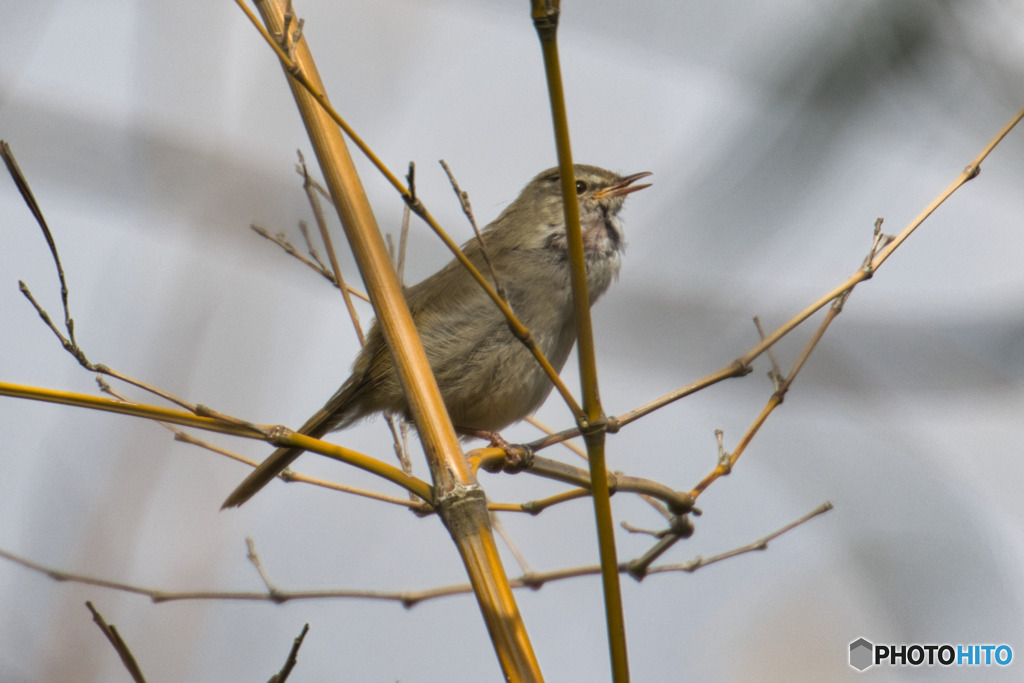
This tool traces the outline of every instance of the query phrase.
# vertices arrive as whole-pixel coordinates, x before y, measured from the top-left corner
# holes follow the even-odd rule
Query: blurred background
[[[817,2],[591,2],[564,2],[560,39],[576,160],[625,172],[652,171],[654,187],[629,197],[623,214],[629,245],[620,280],[594,309],[604,406],[615,415],[718,369],[756,343],[754,314],[771,330],[860,267],[877,217],[895,234],[945,188],[1024,103],[1024,3],[1010,0]],[[849,302],[791,391],[730,475],[702,495],[696,533],[663,558],[676,563],[745,545],[831,500],[836,509],[775,541],[770,548],[698,571],[623,582],[632,671],[638,681],[853,680],[847,645],[860,636],[876,643],[1006,643],[1024,655],[1023,375],[1024,371],[1024,128],[997,147],[980,174],[941,208]],[[4,6],[7,30],[0,46],[0,136],[10,143],[49,220],[62,256],[78,338],[89,357],[188,399],[254,422],[297,426],[346,378],[358,346],[338,296],[321,279],[248,229],[254,221],[299,243],[297,221],[311,219],[294,167],[297,148],[312,157],[279,65],[232,2],[41,1]],[[55,568],[164,590],[260,590],[263,585],[244,555],[251,535],[269,575],[279,588],[419,589],[464,582],[464,571],[442,526],[397,508],[305,486],[275,484],[237,512],[217,509],[247,470],[224,458],[174,441],[164,429],[139,419],[0,398],[0,548]],[[448,161],[485,224],[555,159],[540,53],[526,2],[414,1],[347,3],[300,0],[296,7],[334,104],[397,174],[416,161],[419,195],[460,242],[471,234],[437,161]],[[312,625],[291,681],[497,681],[501,675],[473,598],[456,596],[415,606],[348,600],[271,604],[206,601],[154,605],[141,596],[54,581],[7,561],[0,563],[0,679],[7,681],[117,681],[129,678],[82,603],[89,599],[128,641],[150,681],[264,680],[279,669],[304,622]],[[95,382],[59,345],[17,289],[21,278],[57,320],[61,315],[57,280],[47,246],[9,178],[0,183],[0,380],[92,394]],[[610,440],[610,467],[688,490],[715,465],[717,427],[732,450],[772,392],[763,358],[749,377],[724,383],[636,423]],[[533,643],[549,681],[609,679],[599,579],[585,578],[517,593]],[[596,563],[590,501],[582,500],[533,516],[506,514],[502,521],[535,571]],[[447,262],[448,254],[421,224],[413,222],[406,278],[415,282]],[[562,489],[524,474],[482,479],[493,501],[523,501]],[[403,204],[361,158],[365,183],[383,229],[398,232]],[[341,443],[385,459],[392,453],[386,427],[379,419],[334,437]],[[306,455],[297,470],[402,495],[350,469]],[[615,497],[616,520],[655,529],[663,522],[642,500]],[[876,671],[892,679],[952,679],[962,668]],[[622,533],[618,547],[624,560],[644,552],[651,539]],[[776,351],[787,369],[810,332],[799,330]],[[265,444],[208,437],[255,459],[266,457]],[[571,419],[555,397],[538,414],[560,429]],[[1018,663],[971,672],[982,679],[1019,679]],[[536,430],[523,424],[505,433],[512,440],[532,439]],[[573,359],[562,374],[575,386]]]

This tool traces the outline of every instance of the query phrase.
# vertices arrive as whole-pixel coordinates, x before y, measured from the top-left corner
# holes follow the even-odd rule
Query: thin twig
[[[281,426],[257,425],[239,420],[211,419],[198,414],[159,406],[128,403],[103,397],[0,382],[0,395],[100,410],[170,423],[247,438],[267,441],[277,447],[294,447],[313,452],[372,473],[415,493],[424,500],[432,498],[432,488],[428,483],[407,474],[393,466],[354,450],[297,433]]]
[[[647,494],[638,494],[640,498],[646,502],[656,511],[664,517],[666,521],[671,522],[674,515],[668,509],[663,502]],[[694,508],[691,512],[699,516],[701,514],[698,509]],[[617,475],[621,473],[616,472]]]
[[[361,347],[365,344],[364,334],[360,323],[358,314],[348,290],[343,275],[330,235],[318,193],[311,182],[309,173],[302,152],[297,150],[298,157],[303,179],[303,187],[318,227],[321,240],[324,245],[331,267],[331,271],[341,293],[355,332]]]
[[[611,492],[644,494],[663,501],[672,513],[677,515],[689,512],[693,509],[693,499],[689,493],[674,490],[660,482],[613,472],[608,474],[608,486]],[[551,459],[533,456],[523,472],[571,485],[584,490],[583,496],[591,487],[591,478],[588,470]],[[500,471],[504,465],[507,457],[506,448],[489,447],[474,450],[466,455],[474,470]],[[515,509],[536,514],[536,502],[529,504],[521,504],[489,509],[511,510]],[[569,499],[573,499],[580,496],[575,493]],[[558,498],[567,494],[559,494]]]
[[[281,670],[269,679],[269,683],[284,683],[290,675],[297,663],[297,659],[298,653],[306,636],[311,628],[307,622],[300,633],[294,640],[287,659]]]
[[[320,201],[321,196],[331,200],[324,187],[312,179],[302,153],[298,151],[299,163],[297,167],[303,179],[303,186],[329,256],[334,282],[340,286],[349,315],[361,346],[365,346],[365,336],[356,310],[348,293],[350,289],[345,282],[330,239]],[[412,467],[393,417],[388,414],[385,419],[394,439],[395,452],[404,472],[411,475]],[[404,267],[405,247],[407,238],[409,209],[405,206],[400,249],[395,261],[396,272],[401,283],[401,274]],[[412,493],[409,501],[420,507],[426,504]],[[312,256],[318,258],[305,230],[304,234]],[[410,169],[410,183],[413,177]],[[387,243],[391,245],[390,234]],[[368,302],[368,297],[361,297]]]
[[[278,590],[271,581],[268,574],[264,569],[255,548],[255,541],[250,537],[246,537],[247,554],[247,558],[254,567],[267,590],[267,593],[272,597],[278,594]]]
[[[732,453],[727,453],[724,448],[721,431],[715,431],[718,440],[719,456],[717,466],[707,475],[689,492],[695,498],[699,497],[708,486],[721,477],[730,474],[735,464],[768,418],[783,402],[786,394],[807,361],[820,342],[829,327],[842,310],[843,305],[853,291],[852,287],[836,297],[821,323],[803,349],[786,378],[781,378],[778,374],[778,368],[773,366],[771,374],[775,390],[765,406],[744,435]],[[865,263],[870,263],[879,246],[882,242],[880,230],[881,221],[876,221],[873,234],[872,244]]]
[[[201,405],[194,405],[158,388],[112,370],[107,366],[89,361],[84,351],[77,343],[74,332],[74,323],[70,313],[68,298],[69,289],[55,240],[27,181],[20,169],[7,143],[0,139],[0,152],[13,178],[42,232],[51,252],[59,278],[66,336],[55,325],[47,312],[37,300],[24,282],[19,280],[20,290],[44,322],[58,339],[64,349],[88,370],[110,376],[130,384],[190,411],[196,415],[216,419],[232,425],[263,431],[260,426],[223,415]]]
[[[767,353],[770,363],[770,369],[767,374],[772,383],[775,390],[778,390],[783,378],[782,373],[773,348],[768,348]],[[754,316],[753,320],[759,336],[762,341],[766,338],[759,316]]]
[[[114,625],[108,624],[91,602],[87,601],[85,604],[93,616],[93,620],[97,625],[114,648],[134,681],[138,683],[145,683],[145,678],[136,659]]]
[[[403,209],[403,213],[400,234],[397,260],[396,265],[396,274],[400,283],[405,286],[404,274],[408,250],[408,239],[410,231],[411,211],[406,204]]]
[[[433,510],[427,503],[417,496],[410,494],[410,500],[308,476],[286,469],[277,476],[286,483],[295,482],[312,485],[408,508],[419,514],[430,514]],[[157,420],[152,421],[170,431],[176,441],[199,447],[255,468],[259,462],[242,456],[232,451],[214,445],[196,437],[170,423]],[[129,400],[114,390],[104,379],[102,375],[96,375],[96,380],[101,392],[105,393],[126,404],[132,404]],[[406,474],[412,475],[411,466],[407,469],[403,468]]]
[[[694,383],[668,393],[618,417],[609,419],[609,432],[620,428],[665,406],[706,387],[728,378],[741,376],[750,372],[750,363],[820,309],[831,304],[861,282],[871,278],[875,272],[930,215],[956,191],[979,174],[981,163],[1013,128],[1024,118],[1024,109],[1020,109],[1011,119],[949,186],[944,190],[896,236],[881,235],[878,222],[879,234],[870,263],[858,270],[845,281],[820,297],[730,364]],[[572,429],[554,436],[560,439],[572,437]],[[546,440],[536,448],[552,445]]]
[[[445,160],[441,159],[439,162],[445,172],[460,203],[462,209],[470,223],[481,249],[481,253],[492,277],[497,293],[509,305],[507,293],[500,281],[475,218],[470,202],[468,193],[462,190],[455,177]]]
[[[492,527],[496,533],[500,536],[515,559],[522,573],[530,576],[533,572],[528,562],[524,556],[505,529],[499,516],[492,511],[490,516]]]
[[[392,435],[393,449],[396,456],[401,466],[403,472],[411,476],[413,472],[413,466],[408,454],[408,424],[404,421],[391,414],[385,414],[385,421]],[[426,506],[426,503],[410,492],[409,496],[410,502],[420,505]]]
[[[834,505],[830,502],[826,502],[811,512],[797,520],[764,537],[747,545],[707,558],[698,556],[688,562],[680,564],[670,564],[648,568],[647,574],[682,571],[690,573],[714,563],[754,551],[766,550],[769,543],[782,535],[816,517],[833,509]]]
[[[550,507],[571,501],[589,497],[591,492],[586,488],[575,488],[541,499],[537,499],[519,503],[505,503],[488,501],[488,510],[495,512],[521,512],[536,516]]]
[[[220,429],[215,430],[253,438],[255,433],[265,440],[271,440],[275,431],[260,425],[226,415],[200,404],[193,404],[162,390],[100,364],[92,363],[73,339],[73,325],[67,305],[67,286],[56,245],[28,185],[7,148],[0,145],[20,187],[24,187],[24,195],[46,236],[57,264],[65,308],[66,325],[68,333],[66,337],[59,330],[25,284],[21,283],[21,290],[40,316],[66,349],[85,369],[115,378],[162,398],[183,408],[199,418],[209,418],[235,429],[228,430]],[[187,424],[207,429],[212,427],[153,406],[147,406],[119,399],[114,406],[105,400],[62,392],[55,392],[7,385],[12,395],[109,410],[155,419],[164,423]],[[378,468],[378,463],[352,451],[347,451],[372,471]],[[394,502],[395,499],[353,489],[352,492]],[[401,478],[385,475],[393,481],[414,481],[413,477],[401,472]],[[420,510],[422,506],[415,501],[400,501],[404,505]],[[286,480],[309,480],[296,474],[282,477]],[[392,467],[379,463],[380,469],[399,475]],[[321,483],[328,487],[343,490],[351,488],[333,484]],[[419,488],[425,493],[429,490],[425,485]]]
[[[7,141],[0,140],[0,153],[18,189],[41,229],[52,255],[60,283],[60,291],[64,315],[65,327],[68,333],[68,341],[71,346],[77,348],[74,331],[74,322],[70,314],[68,300],[68,289],[64,272],[53,236],[40,207]],[[27,290],[22,282],[22,292]]]
[[[305,220],[299,220],[298,225],[299,231],[303,238],[310,259],[317,264],[318,268],[333,285],[338,287],[339,285],[330,267],[324,262],[310,236],[308,225]],[[306,176],[306,181],[311,183],[311,179]]]
[[[556,433],[552,428],[534,417],[528,416],[525,420],[530,424],[548,436],[546,437],[553,437]],[[582,459],[586,461],[587,457],[586,452],[575,443],[565,440],[558,442],[563,446]],[[533,448],[537,442],[533,442],[527,446]]]
[[[320,590],[306,591],[289,591],[277,589],[273,595],[267,592],[201,591],[180,592],[151,589],[125,583],[121,583],[53,569],[0,549],[0,557],[55,580],[91,585],[149,597],[154,603],[183,600],[222,600],[281,603],[309,599],[363,599],[400,602],[408,608],[422,602],[438,598],[471,593],[473,589],[469,584],[458,584],[417,591]],[[659,565],[648,568],[646,575],[681,571],[691,573],[697,569],[744,553],[767,549],[768,543],[809,520],[832,509],[832,504],[827,502],[804,517],[748,545],[705,559],[699,557],[686,563]],[[535,572],[509,580],[512,587],[537,589],[547,583],[585,576],[600,575],[599,566],[582,566],[545,572]],[[619,573],[629,573],[629,562],[619,563]]]
[[[278,245],[282,250],[319,274],[335,286],[339,286],[337,281],[326,265],[319,260],[319,255],[314,253],[310,246],[312,261],[298,251],[296,247],[288,241],[283,233],[271,234],[269,230],[255,223],[250,225],[251,229],[262,237]],[[360,291],[346,284],[346,288],[349,293],[365,301],[369,301],[368,297]],[[308,234],[304,224],[300,222],[299,227],[305,238],[309,246]]]
[[[620,526],[626,531],[632,534],[645,535],[649,535],[655,538],[662,538],[665,534],[665,530],[653,530],[637,527],[625,521],[621,521]]]

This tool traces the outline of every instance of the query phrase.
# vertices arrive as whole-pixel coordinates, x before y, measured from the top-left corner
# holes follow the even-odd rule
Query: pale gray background
[[[1024,102],[1024,3],[1007,1],[567,2],[561,38],[576,159],[626,172],[652,170],[654,187],[628,199],[624,216],[630,244],[620,281],[595,309],[605,406],[616,414],[721,367],[756,341],[751,315],[774,327],[853,271],[863,259],[877,215],[895,233],[935,196]],[[1024,129],[1013,132],[970,183],[856,293],[787,399],[731,475],[703,496],[696,535],[669,554],[674,562],[748,543],[831,499],[837,510],[777,541],[770,549],[697,572],[624,583],[632,668],[637,681],[857,680],[845,663],[848,643],[861,635],[875,642],[1008,643],[1024,657],[1022,452]],[[256,422],[297,424],[322,403],[346,374],[357,345],[337,296],[313,275],[248,230],[250,220],[291,232],[309,214],[293,168],[296,148],[309,149],[277,62],[232,2],[0,2],[6,28],[0,46],[0,136],[11,142],[43,205],[64,256],[79,337],[90,357],[195,401]],[[87,411],[1,399],[0,547],[65,570],[165,589],[260,589],[245,556],[244,536],[254,536],[271,577],[283,588],[423,588],[463,581],[462,568],[441,526],[388,506],[299,486],[275,485],[240,511],[218,513],[219,502],[244,474],[243,467],[173,440],[155,424]],[[459,240],[469,233],[435,160],[452,164],[483,222],[492,219],[554,155],[540,57],[526,2],[305,2],[298,7],[334,103],[396,172],[417,161],[421,195]],[[141,597],[51,581],[10,563],[0,563],[0,679],[7,681],[116,681],[128,678],[82,604],[88,598],[120,629],[152,681],[266,680],[281,664],[302,623],[312,623],[293,681],[497,681],[499,672],[473,599],[447,598],[406,611],[397,605],[347,600],[277,605],[206,602],[153,605]],[[47,248],[8,179],[0,183],[0,379],[90,393],[94,382],[58,345],[16,289],[19,278],[59,317],[57,287]],[[610,466],[688,489],[715,463],[715,427],[733,447],[771,392],[762,362],[748,379],[722,385],[638,423],[610,441]],[[552,682],[608,679],[598,580],[585,578],[518,595],[544,671]],[[596,557],[589,503],[580,500],[534,518],[506,514],[504,521],[538,571],[592,563]],[[493,498],[518,501],[560,489],[523,475],[483,478]],[[441,267],[444,250],[417,223],[411,239],[410,281]],[[383,181],[368,171],[365,181],[383,227],[395,231],[403,207]],[[390,448],[380,421],[338,436],[346,444],[388,458]],[[1019,678],[1019,661],[1009,671],[902,671],[904,678]],[[616,516],[642,527],[659,524],[645,504],[619,496]],[[308,456],[299,469],[358,484],[369,478]],[[216,442],[262,458],[268,447],[218,437]],[[541,416],[564,427],[568,412],[552,399]],[[638,555],[649,541],[622,535],[622,557]],[[778,352],[790,362],[808,329]]]

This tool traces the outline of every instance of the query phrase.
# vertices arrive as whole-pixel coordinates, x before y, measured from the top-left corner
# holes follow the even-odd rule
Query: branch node
[[[581,414],[577,421],[577,426],[580,433],[584,438],[588,436],[604,432],[609,434],[609,418],[603,414],[597,420],[591,421]],[[618,423],[616,423],[615,432],[618,428]]]
[[[634,579],[638,582],[640,582],[646,577],[647,573],[648,565],[643,562],[639,557],[626,563],[626,572]]]
[[[413,204],[419,204],[419,200],[416,196],[415,177],[415,162],[410,160],[406,177],[408,184],[408,196],[407,201],[411,209]]]
[[[734,377],[743,377],[752,372],[752,366],[740,359],[737,359],[732,362],[729,376]]]
[[[715,429],[715,435],[718,446],[718,466],[721,471],[722,475],[727,475],[731,473],[732,463],[731,458],[731,454],[726,451],[724,447],[724,431],[720,429]]]
[[[872,278],[876,267],[874,261],[878,253],[884,249],[887,245],[895,239],[894,235],[889,235],[882,232],[881,229],[884,219],[880,217],[875,221],[871,248],[862,265],[861,269],[865,276],[865,280]],[[845,292],[848,294],[852,289]]]
[[[272,445],[279,447],[285,447],[288,445],[285,441],[296,433],[289,428],[283,425],[274,425],[267,430],[267,441]]]
[[[536,591],[542,588],[546,581],[542,577],[538,577],[534,572],[526,572],[520,578],[520,580],[524,586],[532,590]]]
[[[605,429],[606,433],[611,434],[618,433],[621,427],[621,424],[617,417],[612,416],[605,418]]]

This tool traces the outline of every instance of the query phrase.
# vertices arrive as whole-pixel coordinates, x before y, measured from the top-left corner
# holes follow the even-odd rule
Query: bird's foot
[[[534,457],[533,450],[526,444],[512,444],[502,437],[498,432],[482,430],[461,430],[466,434],[487,440],[492,447],[501,449],[505,454],[504,464],[497,470],[515,474],[532,466]]]

